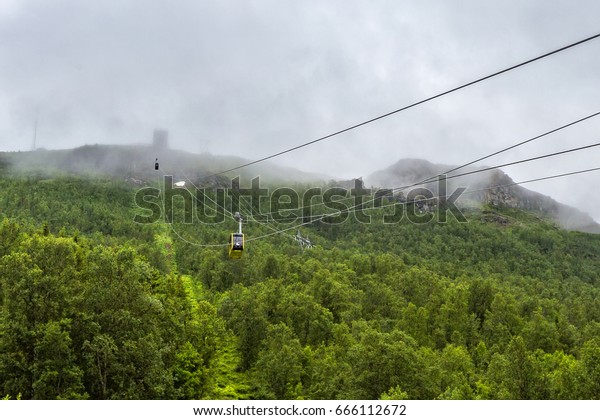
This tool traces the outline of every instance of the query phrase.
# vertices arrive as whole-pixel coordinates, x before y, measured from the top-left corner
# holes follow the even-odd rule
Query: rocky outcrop
[[[541,215],[552,219],[565,229],[596,233],[600,233],[600,225],[593,220],[589,215],[575,208],[558,202],[552,198],[515,184],[513,180],[501,170],[488,171],[448,180],[447,192],[451,192],[458,187],[466,187],[468,191],[458,200],[459,204],[467,205],[474,202],[485,203],[497,207],[517,208],[535,212]],[[435,175],[453,169],[448,165],[437,165],[425,160],[413,159],[403,159],[386,169],[374,173],[367,178],[366,182],[371,185],[383,188],[395,188],[414,184]],[[437,182],[421,184],[437,195],[438,191]],[[463,172],[481,169],[470,167]],[[454,175],[462,172],[457,171],[451,173]]]

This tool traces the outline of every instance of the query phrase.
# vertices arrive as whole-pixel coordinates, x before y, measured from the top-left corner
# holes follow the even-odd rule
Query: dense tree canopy
[[[0,182],[0,393],[25,398],[134,398],[267,398],[360,399],[383,398],[448,399],[600,399],[600,236],[565,231],[533,214],[516,210],[484,207],[467,212],[468,223],[459,223],[450,216],[446,223],[411,224],[407,221],[385,225],[376,216],[371,224],[361,224],[351,218],[339,225],[314,224],[303,228],[317,246],[303,250],[286,234],[248,242],[242,260],[227,260],[225,248],[198,246],[226,242],[228,232],[235,229],[234,221],[217,224],[135,224],[134,190],[122,181],[103,179],[4,175]],[[287,225],[271,223],[267,226],[250,221],[245,228],[248,240]],[[489,214],[499,214],[510,223],[495,223]]]

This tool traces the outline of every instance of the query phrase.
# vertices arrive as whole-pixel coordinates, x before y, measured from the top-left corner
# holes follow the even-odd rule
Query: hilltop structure
[[[165,150],[169,148],[168,143],[168,131],[166,130],[159,129],[155,129],[153,135],[153,145],[154,149],[161,150]]]

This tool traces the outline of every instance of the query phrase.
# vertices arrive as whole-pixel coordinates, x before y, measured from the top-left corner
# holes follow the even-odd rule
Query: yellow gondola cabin
[[[231,233],[229,241],[229,258],[234,259],[240,259],[242,256],[244,248],[244,235],[241,233]]]

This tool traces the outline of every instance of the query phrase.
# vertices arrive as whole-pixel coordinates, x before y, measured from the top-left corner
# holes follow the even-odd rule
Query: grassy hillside
[[[317,246],[303,251],[289,235],[274,235],[257,241],[251,239],[291,225],[247,223],[247,249],[241,261],[227,260],[224,247],[203,246],[224,243],[236,224],[230,220],[220,224],[135,224],[134,188],[124,181],[67,176],[13,175],[4,172],[0,181],[0,349],[0,392],[11,397],[36,398],[261,398],[365,399],[378,398],[553,399],[600,398],[600,236],[566,231],[532,213],[487,207],[468,212],[468,223],[459,223],[450,215],[447,223],[382,223],[379,209],[371,224],[360,224],[351,217],[339,226],[319,223],[301,228]]]

